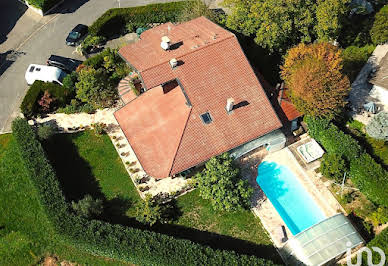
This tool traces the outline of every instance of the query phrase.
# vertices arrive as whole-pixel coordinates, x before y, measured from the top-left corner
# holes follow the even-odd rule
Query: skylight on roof
[[[204,113],[200,115],[201,119],[204,124],[210,124],[212,121],[212,117],[211,117],[209,112],[205,112],[207,113]]]

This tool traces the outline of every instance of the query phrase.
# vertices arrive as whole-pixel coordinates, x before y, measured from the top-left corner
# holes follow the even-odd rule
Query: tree
[[[323,42],[307,45],[301,44],[289,50],[285,57],[285,61],[281,69],[281,75],[289,89],[289,95],[292,101],[300,112],[316,117],[332,118],[340,113],[346,104],[346,98],[350,90],[350,83],[348,78],[342,74],[342,65],[341,50],[330,43]]]
[[[151,195],[152,194],[147,194],[144,200],[144,201],[139,202],[141,203],[136,207],[136,220],[137,220],[142,223],[147,224],[151,226],[155,224],[157,222],[161,220],[162,216],[162,209],[157,200],[153,199]]]
[[[317,7],[316,11],[316,15],[317,23],[315,27],[318,39],[326,41],[335,40],[337,39],[339,35],[342,28],[343,23],[349,13],[349,5],[350,0],[326,0],[324,1],[319,1]]]
[[[366,127],[366,131],[370,136],[374,138],[383,140],[388,141],[388,112],[381,112],[376,115],[371,120]]]
[[[200,191],[200,196],[205,199],[210,199],[212,205],[215,210],[222,210],[231,211],[240,208],[246,208],[250,206],[250,201],[253,191],[253,189],[246,180],[240,179],[239,170],[233,163],[233,158],[231,158],[227,152],[219,156],[211,158],[206,164],[204,170],[196,175],[195,177],[198,182],[198,187]]]
[[[76,84],[76,98],[82,102],[91,104],[95,109],[109,107],[112,105],[117,97],[117,93],[112,86],[112,84],[107,80],[109,79],[107,75],[103,69],[96,69],[89,67],[84,67],[79,73],[78,81]]]
[[[40,125],[37,130],[37,134],[39,139],[42,140],[49,140],[55,132],[54,128],[51,125],[47,124],[43,124],[45,125]]]
[[[186,2],[184,7],[182,10],[178,20],[183,22],[191,20],[201,16],[204,16],[211,20],[213,20],[215,16],[214,15],[213,11],[209,8],[209,4],[205,1],[199,0],[195,0],[193,1],[188,1]]]
[[[51,104],[53,103],[54,99],[48,91],[49,90],[46,90],[41,98],[38,102],[39,106],[40,105],[43,112],[47,112],[50,111]]]
[[[72,201],[71,205],[76,214],[85,218],[89,218],[89,219],[98,217],[102,212],[103,210],[103,203],[101,199],[93,199],[90,195],[86,195],[85,197],[77,202]]]
[[[374,22],[372,27],[370,31],[371,40],[375,45],[382,44],[388,41],[388,5],[387,5],[380,9],[381,10],[377,13],[376,13]]]
[[[328,178],[333,179],[339,182],[343,179],[343,174],[344,176],[345,169],[347,169],[345,161],[342,157],[334,153],[326,153],[323,157],[320,168],[322,175]]]
[[[315,17],[316,1],[310,0],[243,0],[226,0],[225,4],[232,10],[227,20],[227,26],[246,35],[254,35],[256,43],[272,52],[277,51],[281,52],[285,51],[290,47],[300,42],[312,42],[315,38],[314,34]]]

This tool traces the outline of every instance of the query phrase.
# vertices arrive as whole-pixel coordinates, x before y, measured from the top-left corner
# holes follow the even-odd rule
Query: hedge
[[[35,81],[31,86],[27,92],[22,102],[20,107],[21,111],[26,117],[30,117],[39,114],[39,106],[38,102],[46,90],[50,93],[50,94],[55,100],[53,106],[56,108],[65,106],[69,100],[73,95],[73,91],[70,90],[57,84],[51,83],[52,82]]]
[[[138,7],[122,8],[114,8],[107,11],[94,22],[89,28],[89,34],[97,36],[102,36],[108,38],[121,33],[125,30],[126,26],[130,23],[136,27],[145,27],[151,23],[155,23],[176,22],[181,11],[187,4],[186,0],[181,2],[174,2],[159,4],[152,4]]]
[[[47,11],[51,8],[63,0],[24,0],[24,1],[33,6],[37,8],[42,10],[43,12],[43,13]]]
[[[363,193],[373,202],[388,207],[388,199],[387,195],[388,187],[388,172],[369,155],[361,147],[356,140],[349,135],[346,134],[328,120],[313,118],[309,116],[305,116],[305,122],[307,123],[310,135],[320,143],[328,153],[335,154],[345,159],[350,167],[349,173],[352,180],[359,189]]]
[[[197,244],[188,240],[180,239],[150,231],[110,224],[99,220],[88,220],[74,215],[70,212],[62,192],[54,170],[47,159],[43,149],[33,130],[24,119],[18,118],[12,122],[13,134],[33,184],[40,193],[40,201],[46,209],[47,215],[51,221],[64,242],[74,247],[98,256],[102,256],[140,265],[274,265],[272,261],[267,261],[257,257],[238,254],[232,251],[218,250]]]
[[[383,250],[386,255],[388,255],[388,227],[381,232],[372,240],[368,243],[367,247],[371,248],[374,247],[378,247]],[[378,256],[376,252],[373,252],[374,254],[372,261],[374,264],[375,265],[379,265],[376,263],[380,263],[380,256]],[[367,265],[366,262],[366,256],[364,256],[363,257],[365,264],[362,265]],[[365,255],[365,251],[364,254]]]

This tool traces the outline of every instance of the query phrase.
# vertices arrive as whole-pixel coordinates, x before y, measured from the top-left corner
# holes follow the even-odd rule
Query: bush
[[[323,159],[321,163],[320,170],[323,175],[324,176],[328,178],[333,179],[339,182],[343,179],[344,173],[347,168],[346,165],[345,160],[336,154],[334,153],[326,153],[323,157]]]
[[[158,203],[154,200],[150,194],[147,194],[145,200],[140,202],[139,206],[136,207],[136,220],[137,220],[142,223],[147,224],[151,226],[155,224],[157,222],[161,220],[162,214],[162,210]]]
[[[371,120],[366,127],[366,131],[370,137],[381,140],[388,141],[388,112],[381,112],[376,115]]]
[[[388,228],[386,228],[372,240],[367,244],[367,247],[371,248],[376,247],[380,247],[378,248],[382,249],[385,254],[388,254]],[[372,261],[375,264],[373,265],[378,265],[379,262],[380,264],[380,256],[376,255],[376,253],[375,252]],[[367,265],[366,257],[365,253],[363,257],[364,261],[364,264],[362,265]]]
[[[154,4],[139,7],[121,8],[116,8],[108,10],[93,23],[89,28],[89,34],[96,36],[102,36],[106,38],[110,38],[115,35],[123,33],[130,22],[135,27],[146,27],[148,24],[155,23],[176,22],[181,11],[187,3],[183,2],[170,2],[172,3]]]
[[[98,217],[101,214],[103,210],[103,203],[101,199],[93,199],[90,195],[86,195],[85,197],[77,202],[72,201],[71,205],[73,210],[75,211],[75,213],[81,217],[87,218],[89,219]]]
[[[20,107],[22,113],[27,117],[32,117],[43,112],[42,108],[39,106],[39,102],[46,91],[50,94],[54,101],[50,105],[51,110],[56,110],[57,108],[65,106],[69,100],[72,95],[70,91],[64,87],[60,86],[60,85],[48,82],[39,81],[35,81],[29,89],[26,94],[24,98]]]
[[[107,40],[103,37],[99,36],[88,35],[83,41],[81,45],[81,49],[84,54],[92,51],[100,45],[104,43]]]
[[[338,127],[326,120],[322,120],[309,117],[305,117],[305,121],[307,122],[311,136],[317,140],[325,149],[330,154],[334,154],[338,157],[344,158],[350,166],[350,175],[353,182],[368,199],[375,203],[388,207],[388,199],[386,196],[386,191],[388,191],[388,172],[369,155],[363,151],[357,141],[350,136],[341,131]]]
[[[235,210],[238,208],[248,208],[250,205],[250,201],[253,191],[247,180],[241,179],[240,172],[238,168],[233,163],[233,158],[231,158],[227,152],[223,154],[212,158],[205,164],[205,169],[201,172],[196,174],[195,178],[198,183],[198,187],[200,191],[200,196],[205,199],[210,199],[212,205],[215,210],[223,210],[230,211]]]
[[[53,127],[47,124],[45,125],[40,125],[37,130],[37,134],[40,140],[49,140],[53,135],[55,131]]]
[[[34,132],[25,120],[18,118],[12,124],[12,129],[17,146],[33,184],[40,193],[40,200],[46,212],[62,239],[68,246],[85,251],[97,256],[107,257],[141,265],[263,265],[273,265],[273,262],[252,256],[240,255],[232,251],[217,250],[194,243],[188,240],[179,239],[150,231],[110,224],[106,222],[95,220],[88,220],[72,214],[69,209],[59,185],[58,180],[52,167],[46,157],[45,153]]]
[[[31,5],[37,8],[42,10],[44,12],[48,11],[50,9],[60,2],[62,0],[23,0]]]
[[[375,19],[372,27],[370,31],[371,40],[375,45],[382,44],[388,41],[388,5],[387,5],[380,9],[380,11],[375,15]]]
[[[367,61],[370,56],[373,52],[376,46],[372,45],[365,45],[367,46],[360,47],[354,46],[350,46],[344,49],[342,53],[343,63],[343,71],[348,77],[351,83],[352,82],[353,82],[364,65]]]
[[[357,186],[371,201],[388,207],[388,199],[387,195],[388,187],[388,172],[383,169],[382,166],[375,162],[375,161],[368,153],[363,153],[360,157],[352,161],[350,165],[350,175],[352,180]]]

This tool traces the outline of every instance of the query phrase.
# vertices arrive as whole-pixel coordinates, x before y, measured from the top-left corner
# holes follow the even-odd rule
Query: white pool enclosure
[[[322,221],[303,231],[288,240],[282,248],[280,252],[287,265],[304,265],[319,266],[335,260],[342,256],[348,250],[356,247],[364,243],[362,238],[347,218],[341,213],[339,213]]]
[[[306,162],[309,163],[318,159],[322,157],[324,153],[324,151],[317,142],[313,139],[312,140],[304,144],[297,147],[297,151]]]

